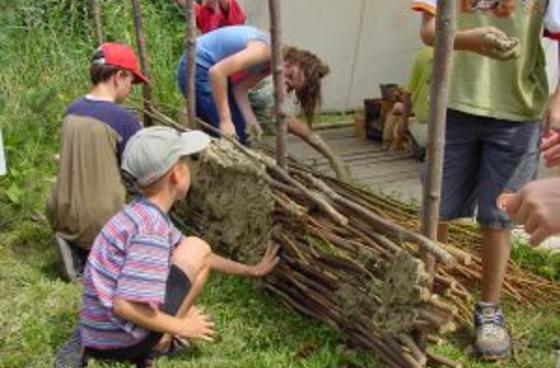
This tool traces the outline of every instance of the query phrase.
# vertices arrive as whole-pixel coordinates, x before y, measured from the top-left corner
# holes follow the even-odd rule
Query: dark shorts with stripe
[[[494,229],[509,229],[512,223],[504,212],[498,209],[496,201],[500,193],[516,191],[536,177],[539,162],[541,129],[537,122],[515,122],[472,115],[453,110],[448,110],[441,204],[440,216],[442,221],[475,216],[482,227]]]

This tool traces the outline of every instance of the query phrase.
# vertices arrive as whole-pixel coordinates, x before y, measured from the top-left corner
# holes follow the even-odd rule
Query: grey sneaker
[[[74,247],[71,246],[68,241],[61,237],[59,233],[55,233],[56,248],[58,252],[58,256],[59,260],[60,270],[64,278],[69,281],[74,281],[78,280],[82,273],[84,264],[78,251],[73,249]]]
[[[66,343],[60,349],[57,353],[54,361],[53,368],[79,368],[83,367],[83,350],[81,344],[81,340],[79,326],[74,331],[72,335]]]
[[[494,361],[504,359],[510,356],[512,348],[511,339],[506,327],[503,314],[498,304],[488,303],[477,303],[474,318],[475,321],[476,335],[474,347],[476,353],[480,359],[488,361]]]

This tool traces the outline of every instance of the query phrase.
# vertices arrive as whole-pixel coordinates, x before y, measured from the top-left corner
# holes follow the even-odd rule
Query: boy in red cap
[[[47,216],[54,231],[63,273],[69,280],[75,280],[79,275],[94,239],[106,221],[116,213],[123,206],[125,198],[125,189],[122,183],[119,168],[121,156],[128,139],[141,128],[139,121],[133,114],[120,106],[130,92],[133,83],[148,83],[147,78],[140,73],[138,60],[132,48],[126,45],[114,43],[104,43],[95,52],[91,60],[90,75],[93,87],[89,94],[73,102],[67,110],[62,121],[61,134],[60,163],[57,180],[47,205]]]

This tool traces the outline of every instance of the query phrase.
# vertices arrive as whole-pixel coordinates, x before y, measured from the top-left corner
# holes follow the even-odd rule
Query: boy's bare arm
[[[183,319],[168,315],[157,309],[153,308],[146,304],[135,302],[120,298],[115,298],[113,310],[117,316],[127,321],[131,322],[148,330],[168,334],[176,335],[183,338],[192,339],[199,339],[211,342],[214,331],[214,324],[207,315],[196,313],[189,316]]]
[[[516,57],[518,53],[518,40],[509,37],[502,31],[494,27],[488,26],[457,31],[454,40],[454,49],[458,51],[469,51],[473,52],[496,59],[505,60]],[[436,30],[436,17],[430,13],[423,12],[420,34],[422,41],[429,46],[434,46]]]
[[[270,246],[267,249],[265,254],[258,264],[251,266],[224,258],[213,253],[210,262],[212,270],[231,275],[258,278],[264,277],[272,271],[279,261],[277,254],[279,248]]]

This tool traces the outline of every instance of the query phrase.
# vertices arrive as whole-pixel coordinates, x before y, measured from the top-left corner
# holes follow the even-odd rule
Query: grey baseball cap
[[[132,176],[140,186],[146,186],[155,182],[171,169],[174,164],[182,157],[197,153],[207,148],[211,140],[208,135],[200,131],[190,131],[182,133],[172,128],[166,127],[159,126],[141,129],[132,137],[128,141],[122,156],[121,168]]]

